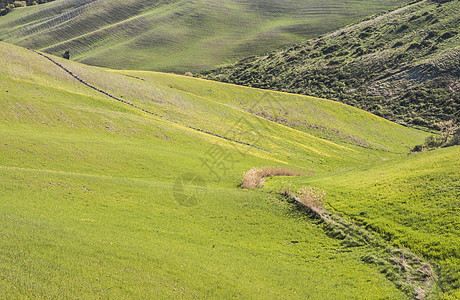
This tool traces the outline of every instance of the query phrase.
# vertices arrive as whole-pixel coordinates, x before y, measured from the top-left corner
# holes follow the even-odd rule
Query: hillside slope
[[[221,104],[262,118],[320,138],[344,145],[358,147],[363,149],[370,149],[381,150],[394,153],[407,153],[411,144],[416,139],[421,139],[428,134],[417,131],[411,131],[408,140],[404,139],[408,133],[406,128],[356,108],[329,100],[280,92],[270,92],[241,86],[231,85],[216,82],[170,74],[139,71],[115,71],[124,74],[140,78],[155,85],[164,85],[176,90],[204,97]]]
[[[290,205],[263,192],[238,189],[241,174],[254,166],[275,165],[288,167],[317,176],[339,173],[364,165],[383,163],[407,151],[404,146],[422,142],[426,133],[397,125],[359,110],[325,100],[251,89],[212,82],[174,75],[144,72],[133,78],[116,71],[100,69],[54,57],[47,58],[34,52],[0,42],[0,104],[0,235],[2,239],[0,246],[0,298],[43,297],[69,297],[154,298],[159,296],[188,298],[273,297],[315,298],[326,297],[337,299],[369,298],[376,294],[393,299],[402,299],[406,296],[376,268],[361,260],[370,247],[346,247],[323,231],[320,225],[296,212]],[[341,141],[325,140],[300,129],[290,128],[230,106],[230,98],[217,95],[239,95],[241,102],[255,102],[259,100],[292,98],[307,107],[322,108],[325,114],[340,116],[340,110],[348,109],[356,115],[355,120],[347,120],[355,127],[381,127],[381,132],[392,138],[387,142],[383,136],[372,139],[365,128],[355,134],[375,145],[372,149]]]
[[[402,288],[393,276],[404,274],[405,251],[412,250],[434,267],[434,274],[415,271],[425,276],[437,276],[436,284],[425,289],[440,297],[458,297],[460,283],[458,233],[459,147],[454,147],[407,156],[407,148],[424,140],[426,133],[396,124],[358,109],[329,100],[250,88],[176,75],[141,71],[118,71],[92,67],[0,42],[0,204],[0,275],[0,298],[76,297],[142,298],[169,297],[194,298],[249,298],[255,295],[265,298],[294,298],[369,299],[377,295],[391,299],[406,299],[415,291]],[[390,257],[384,267],[378,264],[382,259],[373,244],[351,244],[330,234],[322,224],[277,195],[278,191],[293,185],[318,187],[327,192],[327,207],[382,236],[399,256]],[[238,188],[243,171],[262,166],[283,166],[302,172],[307,176],[267,178],[266,186],[258,191]],[[396,275],[384,268],[396,260],[402,262]],[[288,126],[280,124],[268,116],[283,118]]]
[[[430,1],[421,1],[395,11],[340,30],[320,38],[260,57],[251,57],[232,65],[202,73],[202,77],[209,79],[261,88],[304,94],[336,100],[358,107],[405,125],[435,128],[438,121],[453,119],[460,123],[460,14],[460,1],[445,1],[441,3]]]
[[[250,55],[259,54],[334,30],[371,14],[399,5],[402,1],[392,0],[373,0],[357,1],[331,0],[318,2],[311,0],[278,1],[268,0],[263,1],[231,0],[220,1],[208,0],[191,1],[187,0],[158,1],[138,0],[123,1],[91,0],[61,0],[43,5],[17,9],[0,19],[0,39],[9,42],[60,56],[66,50],[70,49],[72,59],[88,64],[121,69],[136,69],[174,72],[199,71],[237,60]]]
[[[441,293],[445,292],[443,299],[458,299],[460,295],[460,177],[460,147],[457,146],[428,152],[413,154],[407,157],[402,157],[380,165],[373,165],[331,176],[321,176],[309,179],[297,178],[290,180],[291,184],[301,186],[306,184],[319,187],[327,192],[327,206],[338,213],[346,215],[357,223],[376,231],[397,247],[407,247],[423,257],[428,258],[436,269],[437,279]],[[284,187],[283,179],[272,178],[265,188],[271,190]],[[379,265],[378,259],[374,262]]]

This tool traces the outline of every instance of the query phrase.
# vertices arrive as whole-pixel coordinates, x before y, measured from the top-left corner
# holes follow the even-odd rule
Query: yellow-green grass
[[[414,140],[424,139],[428,134],[406,128],[384,119],[358,109],[332,101],[318,98],[279,92],[267,92],[263,90],[232,85],[195,78],[155,72],[135,71],[115,71],[143,79],[156,85],[165,86],[209,99],[233,108],[254,114],[309,134],[342,144],[353,145],[365,148],[378,149],[399,153],[407,153]]]
[[[332,31],[367,16],[401,4],[401,1],[377,0],[355,1],[327,0],[320,4],[312,0],[298,0],[286,2],[268,1],[225,0],[215,1],[189,1],[179,0],[163,2],[145,0],[111,1],[96,0],[83,2],[76,0],[58,0],[51,3],[26,8],[16,9],[0,19],[0,39],[23,46],[41,50],[60,56],[65,50],[70,49],[72,58],[88,64],[123,69],[136,69],[175,72],[198,71],[234,61],[250,55],[260,54]]]
[[[115,72],[54,58],[88,83],[164,117],[156,117],[119,102],[85,86],[45,58],[25,49],[0,42],[0,237],[0,298],[35,297],[72,297],[153,298],[160,297],[211,298],[224,297],[369,299],[377,296],[393,299],[406,297],[375,266],[364,263],[362,259],[369,249],[365,247],[348,248],[324,233],[321,226],[298,213],[288,204],[262,190],[251,191],[238,189],[242,173],[255,166],[282,165],[307,173],[314,169],[315,177],[301,177],[305,181],[373,164],[383,164],[401,156],[402,144],[421,143],[426,134],[381,120],[358,110],[350,111],[361,117],[346,120],[352,127],[381,126],[384,133],[395,140],[374,149],[343,142],[325,140],[305,131],[291,128],[242,111],[242,107],[231,107],[231,98],[218,95],[239,95],[243,104],[274,97],[286,102],[292,98],[306,107],[319,106],[325,114],[340,116],[340,111],[348,107],[330,101],[210,83],[208,93],[204,81],[183,77],[146,73],[144,81]],[[186,173],[202,178],[206,189],[196,182],[184,183],[185,194],[198,196],[190,202],[177,192],[181,176]],[[253,144],[268,151],[239,144],[185,127],[190,126]],[[356,134],[363,139],[373,141],[370,133],[364,129]],[[216,160],[222,154],[226,159]]]
[[[188,91],[178,90],[174,85],[182,80],[189,85],[207,84],[203,80],[179,76],[164,75],[163,82],[148,82],[76,63],[56,58],[61,63],[84,80],[114,95],[158,114],[170,120],[223,135],[235,137],[275,153],[276,161],[287,162],[293,159],[322,163],[326,161],[334,163],[322,166],[329,169],[334,168],[336,164],[348,165],[359,160],[367,161],[371,157],[379,159],[387,155],[370,148],[386,151],[407,153],[407,148],[424,140],[425,133],[397,125],[359,110],[330,101],[293,95],[256,90],[210,82],[208,90],[215,89],[211,93],[203,88]],[[322,122],[330,127],[341,117],[346,119],[340,124],[346,135],[352,132],[349,128],[355,128],[357,138],[375,145],[368,148],[350,144],[335,143],[315,137],[315,132],[304,132],[300,130],[292,129],[242,111],[237,107],[233,108],[225,103],[231,101],[230,95],[235,95],[240,102],[264,109],[268,101],[273,104],[280,114],[286,114],[289,118],[292,110],[289,106],[284,110],[284,106],[292,102],[302,109],[319,111],[316,115],[308,114],[302,117],[314,124],[319,123],[318,114],[325,115]],[[98,93],[84,86],[49,61],[43,60],[41,65],[34,63],[40,56],[30,56],[29,51],[19,48],[10,51],[12,56],[9,62],[5,60],[6,65],[5,70],[9,76],[39,82],[46,82],[61,90],[66,88],[87,91],[96,97]],[[118,109],[131,110],[131,107],[109,100]],[[377,125],[381,128],[380,138],[373,134]],[[49,122],[56,122],[57,116],[49,116]],[[258,156],[267,156],[265,152],[257,151]],[[34,78],[29,74],[38,74],[38,78]],[[31,97],[40,97],[39,92]],[[227,99],[222,94],[229,95]],[[355,117],[345,117],[352,114]]]
[[[459,297],[460,286],[460,146],[447,148],[404,156],[381,165],[372,165],[348,172],[331,176],[323,176],[308,179],[294,178],[289,182],[294,185],[311,185],[325,190],[327,194],[326,208],[347,216],[367,228],[377,232],[396,247],[407,248],[430,260],[435,267],[438,275],[438,284],[445,297]],[[286,184],[275,178],[266,184],[266,188],[276,190]]]
[[[375,295],[391,298],[403,298],[401,294],[375,270],[359,261],[363,250],[347,251],[336,241],[325,236],[321,229],[304,220],[286,216],[286,208],[278,204],[268,204],[261,193],[212,188],[198,206],[190,208],[179,206],[170,195],[170,185],[157,182],[35,170],[0,168],[2,180],[1,213],[2,255],[0,284],[2,297],[114,297],[119,298],[214,297],[307,298],[371,298]],[[286,244],[293,240],[301,241],[294,246]]]

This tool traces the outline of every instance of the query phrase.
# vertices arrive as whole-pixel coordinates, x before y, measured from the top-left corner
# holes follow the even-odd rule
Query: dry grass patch
[[[326,192],[318,188],[314,187],[302,187],[294,192],[287,188],[282,194],[291,198],[298,202],[300,204],[306,207],[313,212],[323,218],[323,213],[325,210],[324,206],[324,202],[326,197]]]
[[[251,189],[260,187],[263,183],[265,177],[282,176],[299,176],[304,175],[297,171],[283,167],[272,167],[266,166],[268,167],[258,168],[254,167],[248,171],[243,174],[243,179],[240,187],[244,188]]]
[[[317,213],[319,213],[324,210],[324,202],[326,197],[326,193],[325,191],[315,187],[301,187],[297,192],[297,197],[299,202]]]

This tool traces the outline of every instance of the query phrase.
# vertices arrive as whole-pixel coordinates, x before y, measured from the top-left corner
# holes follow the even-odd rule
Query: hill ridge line
[[[330,143],[336,146],[342,147],[348,150],[353,151],[352,149],[347,146],[340,144],[336,143],[333,139],[329,139],[326,137],[318,137],[309,133],[290,126],[281,122],[259,115],[246,109],[231,105],[223,103],[215,102],[226,107],[236,110],[243,113],[248,114],[272,123],[289,128],[291,130],[297,131],[307,135],[312,138],[320,140],[324,142]],[[349,106],[349,105],[344,103],[322,98],[315,97],[306,95],[289,93],[280,91],[273,90],[269,90],[268,92],[286,94],[319,99],[320,100],[333,102],[338,105]],[[367,149],[384,151],[389,153],[398,154],[403,154],[400,152],[390,151],[390,150],[368,147],[359,144],[355,144],[344,141],[343,144],[355,146]],[[131,75],[123,73],[119,73],[127,77],[139,80],[148,83],[152,83],[152,81],[136,76]],[[224,83],[227,84],[237,86],[243,88],[257,89],[266,92],[267,90],[245,86],[236,85],[231,83]],[[206,99],[207,98],[199,95],[182,89],[177,90]],[[194,79],[201,80],[207,80],[205,79],[193,77]],[[379,117],[367,111],[362,112],[368,113],[374,116]],[[391,121],[381,118],[384,120],[391,122]]]
[[[145,109],[125,100],[119,98],[113,95],[90,84],[80,78],[68,69],[50,57],[42,53],[32,49],[28,48],[27,49],[47,59],[63,70],[84,85],[115,100],[131,106],[146,113],[157,117],[181,126],[206,134],[226,140],[243,145],[255,148],[259,150],[267,152],[273,154],[277,154],[273,152],[252,144],[236,140],[214,133],[198,128],[180,123],[176,121],[167,118],[158,114]]]
[[[367,20],[364,20],[355,24],[350,25],[337,30],[316,39],[312,39],[313,42],[315,42],[326,39],[335,35],[337,35],[343,32],[346,32],[358,27],[366,27],[364,26],[370,24],[375,21],[379,21],[386,17],[390,17],[394,15],[394,14],[398,14],[410,8],[411,7],[420,3],[426,2],[426,0],[421,0],[404,6],[377,16],[373,17],[371,15],[371,18]]]

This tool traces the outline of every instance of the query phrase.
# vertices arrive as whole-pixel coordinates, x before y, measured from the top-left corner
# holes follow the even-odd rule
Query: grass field
[[[404,246],[436,264],[440,279],[436,293],[454,297],[458,282],[451,273],[458,265],[457,228],[444,215],[449,212],[450,220],[458,220],[458,147],[406,157],[408,148],[423,141],[427,133],[400,126],[360,110],[327,100],[240,87],[175,75],[133,71],[117,71],[87,66],[57,58],[53,58],[85,82],[160,116],[155,116],[115,100],[84,85],[47,59],[27,50],[0,42],[0,198],[0,298],[34,297],[189,298],[291,298],[368,299],[372,298],[403,299],[407,297],[377,266],[363,262],[370,247],[349,247],[327,234],[321,225],[272,192],[281,184],[315,185],[327,191],[330,209],[369,226],[384,237],[392,233],[388,245]],[[262,190],[245,190],[238,187],[243,173],[253,166],[287,166],[311,176],[270,179]],[[396,184],[402,185],[406,187],[422,195],[423,206],[416,207],[416,195],[402,204],[398,195],[407,195],[392,188]],[[379,192],[388,194],[388,202],[398,203],[391,207],[382,205]],[[424,186],[426,173],[433,178],[433,189]],[[413,227],[399,221],[401,216],[416,220]],[[421,239],[428,245],[439,243],[439,249],[420,247]],[[372,176],[381,176],[380,188],[373,185]],[[220,138],[216,135],[247,143],[252,147]],[[446,235],[432,235],[438,228],[444,230]],[[445,188],[445,197],[438,199],[440,188]],[[276,119],[282,116],[293,123]],[[427,225],[426,218],[437,220]],[[412,215],[404,212],[414,208]],[[417,215],[428,213],[418,220]]]
[[[459,230],[460,218],[460,183],[459,179],[460,161],[460,148],[459,146],[434,151],[414,154],[396,159],[379,166],[371,165],[350,172],[307,179],[303,178],[293,178],[288,181],[295,186],[311,185],[327,191],[328,200],[326,206],[337,213],[345,215],[357,223],[378,233],[396,247],[408,248],[431,261],[437,269],[439,288],[447,299],[457,299],[460,295],[460,234]],[[278,190],[286,185],[285,180],[274,178],[264,186],[269,190]]]
[[[72,59],[88,64],[121,69],[135,69],[174,72],[199,71],[234,61],[251,55],[260,54],[332,31],[369,15],[399,5],[405,1],[387,0],[346,1],[342,0],[313,1],[297,0],[287,3],[276,1],[249,1],[245,0],[205,1],[151,1],[145,0],[113,1],[93,0],[84,2],[76,0],[58,0],[51,3],[26,8],[16,9],[0,19],[0,39],[15,44],[40,50],[60,56],[66,50],[70,48]]]

